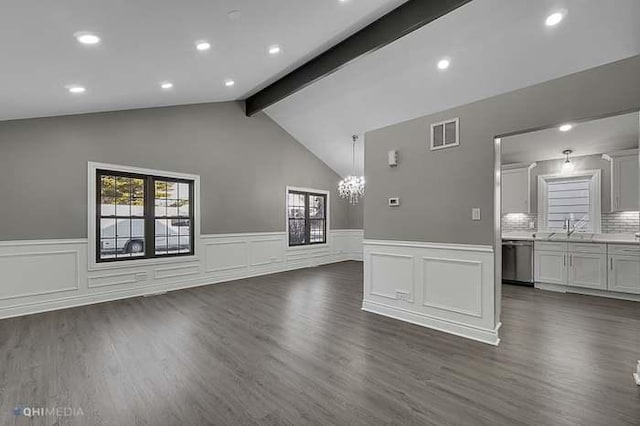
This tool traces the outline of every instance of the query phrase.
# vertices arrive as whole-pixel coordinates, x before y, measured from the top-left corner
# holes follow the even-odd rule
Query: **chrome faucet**
[[[577,231],[585,222],[584,218],[581,219],[573,223],[573,229],[571,226],[571,219],[569,218],[565,218],[564,223],[564,229],[566,229],[567,233],[567,237],[569,237]]]

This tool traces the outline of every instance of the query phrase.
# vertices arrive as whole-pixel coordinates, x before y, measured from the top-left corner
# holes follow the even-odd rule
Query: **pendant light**
[[[351,204],[357,204],[360,198],[364,196],[365,182],[364,175],[356,176],[356,144],[358,140],[358,136],[353,134],[352,138],[353,142],[352,147],[352,174],[339,182],[338,189],[339,196],[343,198],[348,199]]]

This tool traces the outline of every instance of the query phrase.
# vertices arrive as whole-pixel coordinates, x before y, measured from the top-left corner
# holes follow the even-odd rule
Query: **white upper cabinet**
[[[530,190],[529,167],[520,167],[516,168],[502,169],[502,176],[501,184],[502,192],[502,214],[515,213],[530,213]]]
[[[611,211],[617,212],[620,211],[636,211],[640,210],[639,194],[639,163],[637,150],[630,150],[623,153],[609,155],[611,162]]]

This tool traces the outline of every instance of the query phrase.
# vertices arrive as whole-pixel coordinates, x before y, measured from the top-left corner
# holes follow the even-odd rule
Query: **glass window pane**
[[[130,193],[131,179],[126,177],[116,177],[116,186],[115,190],[116,204],[121,205],[129,205],[130,201]]]
[[[166,215],[169,217],[174,217],[178,216],[178,211],[179,201],[175,199],[171,199],[167,200],[167,211]]]
[[[144,198],[132,198],[131,203],[131,215],[134,216],[140,216],[140,217],[144,216]]]
[[[100,258],[105,259],[114,258],[116,250],[116,240],[112,238],[102,238],[100,244]]]
[[[167,254],[167,237],[165,236],[156,236],[155,239],[155,250],[156,254]]]
[[[190,204],[188,200],[180,200],[179,206],[178,209],[178,216],[185,217],[189,217],[190,213]]]
[[[324,224],[325,224],[324,220],[312,220],[310,223],[310,243],[319,243],[324,242]]]
[[[130,219],[118,219],[117,222],[117,235],[115,235],[119,238],[123,237],[127,237],[127,239],[130,235],[131,221]]]
[[[144,199],[144,179],[134,178],[132,179],[131,180],[131,197],[134,198]]]
[[[155,180],[155,198],[166,198],[167,196],[167,182],[159,180]]]
[[[158,236],[166,236],[167,234],[168,227],[166,219],[156,219],[155,222],[155,235]]]
[[[325,216],[325,196],[319,196],[309,195],[309,218],[323,219]]]
[[[127,216],[127,217],[131,216],[131,208],[129,204],[125,204],[127,205],[116,205],[116,215],[119,216]]]
[[[144,226],[144,219],[132,219],[131,222],[131,236],[134,237],[144,237],[145,233]]]
[[[189,200],[190,198],[190,185],[186,183],[179,183],[178,186],[178,198],[182,200]]]
[[[100,234],[101,238],[115,238],[116,234],[116,219],[100,219]]]
[[[103,197],[115,197],[115,176],[101,176],[100,181],[100,192]]]
[[[166,207],[167,203],[165,199],[156,199],[155,202],[155,216],[158,217],[166,217]]]
[[[173,199],[177,199],[178,197],[178,183],[174,182],[167,181],[166,183],[165,181],[167,196],[167,198]]]
[[[167,240],[168,248],[169,253],[176,253],[179,249],[178,242],[179,244],[179,237],[177,236],[169,236]]]
[[[305,219],[289,219],[289,241],[290,245],[297,245],[305,243]]]

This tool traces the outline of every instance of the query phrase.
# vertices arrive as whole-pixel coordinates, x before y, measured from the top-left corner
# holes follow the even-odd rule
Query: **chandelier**
[[[356,143],[358,139],[358,135],[353,135],[352,158],[352,174],[339,182],[338,187],[338,192],[341,197],[349,200],[350,204],[357,204],[360,198],[364,196],[365,182],[364,176],[356,176]]]

